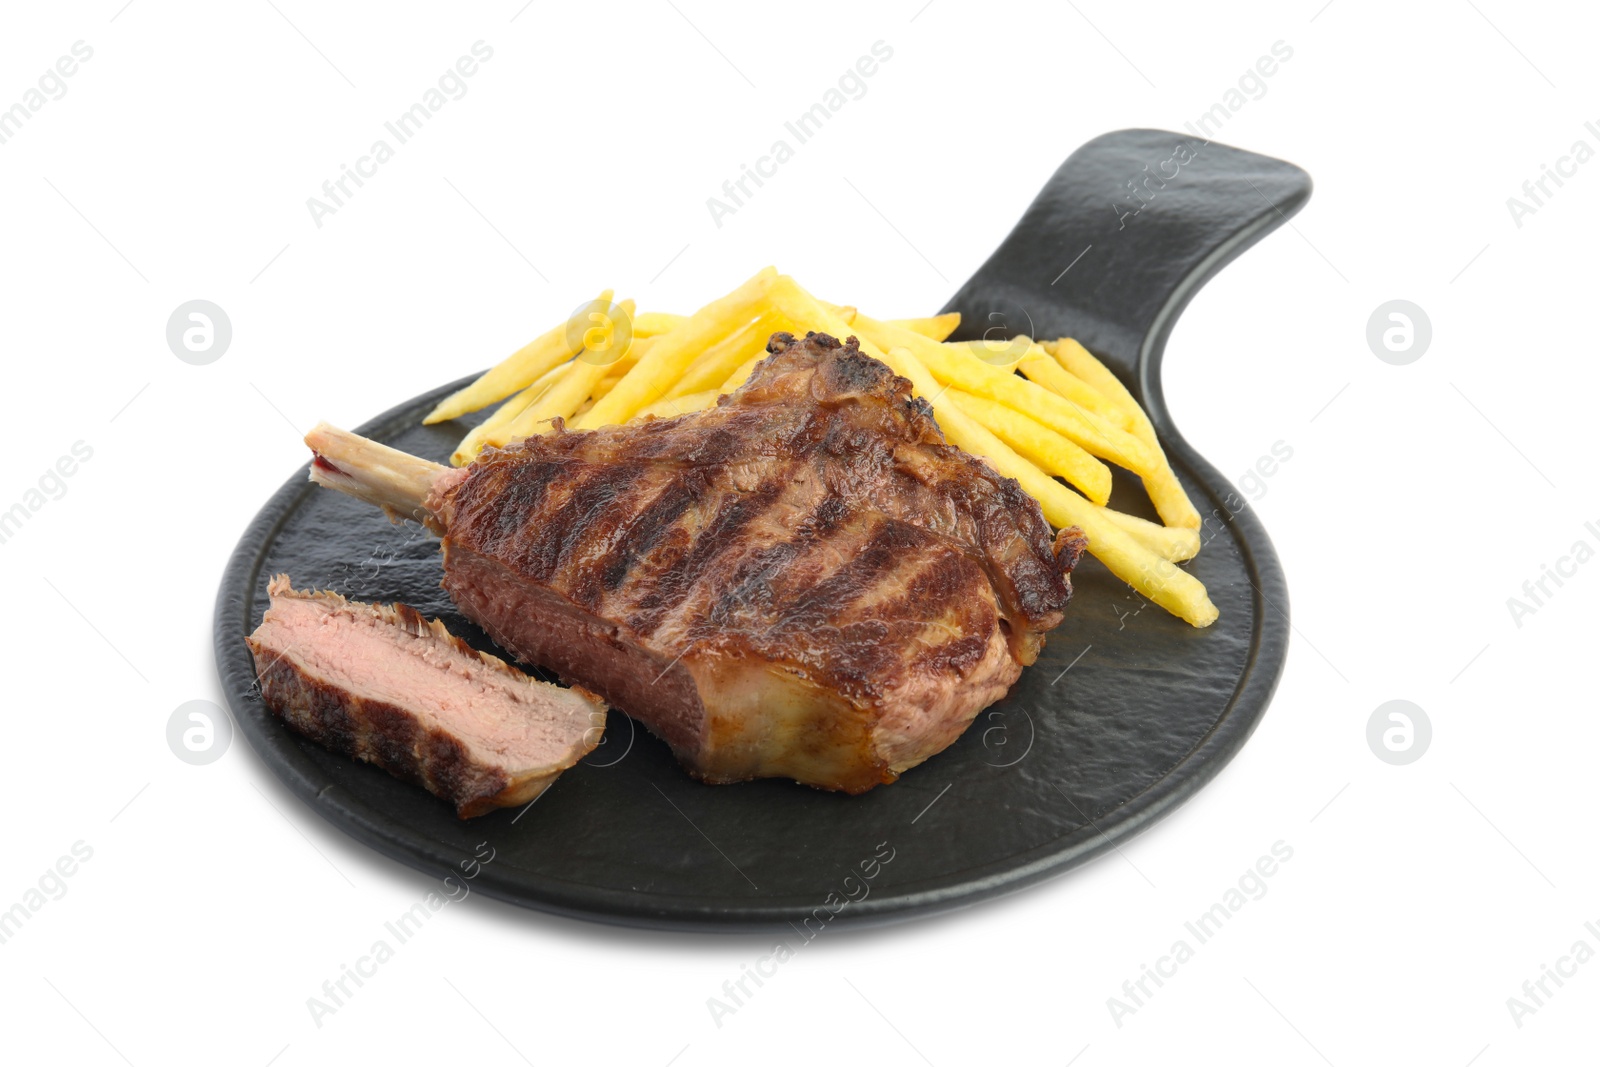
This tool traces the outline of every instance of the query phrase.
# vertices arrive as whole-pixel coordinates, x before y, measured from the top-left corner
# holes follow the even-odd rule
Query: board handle
[[[962,322],[952,339],[1006,338],[1023,333],[1041,340],[1072,335],[1110,366],[1148,409],[1163,409],[1158,370],[1166,341],[1177,318],[1197,290],[1220,269],[1299,210],[1309,198],[1312,186],[1308,173],[1292,164],[1189,135],[1137,128],[1108,133],[1084,144],[1061,165],[1002,244],[943,309],[962,313]]]

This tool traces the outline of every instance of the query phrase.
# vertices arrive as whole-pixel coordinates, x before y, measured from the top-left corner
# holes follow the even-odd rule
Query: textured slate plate
[[[1075,576],[1076,600],[1039,662],[952,747],[891,785],[854,799],[775,780],[709,788],[682,774],[661,742],[613,711],[605,744],[525,812],[505,811],[464,823],[428,794],[295,738],[269,715],[253,689],[253,669],[243,641],[265,610],[267,577],[286,570],[296,582],[370,600],[407,602],[482,647],[493,647],[442,595],[437,545],[416,526],[392,527],[376,510],[308,483],[304,469],[289,479],[246,531],[223,577],[214,622],[219,673],[238,726],[264,761],[311,809],[357,839],[408,865],[441,877],[454,872],[487,839],[496,856],[473,880],[473,888],[527,907],[610,922],[682,929],[816,931],[827,925],[877,923],[955,908],[1028,885],[1082,863],[1145,828],[1194,793],[1239,749],[1264,712],[1284,663],[1289,625],[1283,575],[1263,528],[1221,475],[1181,440],[1161,400],[1158,363],[1174,318],[1205,279],[1303,205],[1311,189],[1305,172],[1279,161],[1158,131],[1122,131],[1090,141],[1061,167],[999,250],[948,306],[963,313],[969,338],[995,326],[1045,337],[1072,333],[1114,366],[1142,397],[1178,471],[1207,521],[1205,550],[1189,567],[1207,584],[1222,616],[1212,628],[1197,631],[1144,601],[1091,560]],[[419,418],[459,381],[385,413],[359,432],[444,462],[466,424],[422,427]],[[1132,478],[1118,484],[1112,500],[1127,508],[1144,500]]]

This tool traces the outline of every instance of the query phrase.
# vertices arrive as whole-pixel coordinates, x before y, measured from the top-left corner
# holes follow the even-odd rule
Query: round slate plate
[[[1184,443],[1169,419],[1159,391],[1158,361],[1175,316],[1205,279],[1303,205],[1311,189],[1305,172],[1279,161],[1161,131],[1123,131],[1090,141],[1064,164],[991,260],[952,301],[970,338],[993,326],[1041,337],[1075,335],[1122,374],[1145,403],[1175,467],[1206,520],[1204,551],[1187,567],[1207,585],[1222,617],[1198,631],[1149,604],[1090,559],[1073,575],[1077,594],[1065,621],[1007,698],[984,712],[958,742],[893,784],[854,798],[773,780],[718,787],[701,785],[679,770],[663,743],[612,711],[604,744],[530,807],[459,822],[447,805],[368,766],[336,756],[291,734],[260,702],[244,638],[261,620],[270,575],[287,571],[297,587],[328,588],[361,600],[406,602],[484,649],[494,646],[443,597],[437,543],[416,525],[392,526],[377,510],[310,484],[303,469],[288,480],[246,531],[224,574],[216,609],[215,646],[220,676],[238,726],[265,763],[317,814],[384,854],[437,877],[477,870],[472,888],[524,906],[596,920],[680,930],[790,930],[808,937],[827,926],[878,923],[942,911],[1015,890],[1085,862],[1147,827],[1195,792],[1239,749],[1264,712],[1284,663],[1289,622],[1283,576],[1263,528],[1221,475]],[[419,419],[460,381],[401,405],[358,431],[423,457],[444,462],[468,423],[423,427]],[[1144,500],[1132,477],[1119,481],[1113,499],[1128,509]],[[494,848],[492,863],[472,865],[482,841]]]

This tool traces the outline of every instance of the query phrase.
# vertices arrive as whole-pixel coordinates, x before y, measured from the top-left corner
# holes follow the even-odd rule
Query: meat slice
[[[885,365],[828,336],[775,334],[766,357],[742,388],[707,411],[584,432],[555,431],[490,451],[465,470],[409,467],[418,460],[324,426],[312,432],[313,479],[425,521],[444,534],[444,586],[458,606],[513,655],[594,690],[665,739],[688,771],[712,783],[776,775],[855,794],[886,782],[952,743],[980,710],[1003,696],[1063,616],[1083,538],[1074,528],[1053,539],[1036,502],[981,460],[945,443],[927,404]]]
[[[436,620],[429,622],[408,606],[354,603],[334,593],[296,591],[281,573],[269,582],[270,607],[247,641],[253,654],[265,704],[298,732],[334,751],[369,762],[452,803],[462,819],[529,802],[600,742],[605,722],[605,705],[588,693],[540,682],[498,659],[471,649]]]

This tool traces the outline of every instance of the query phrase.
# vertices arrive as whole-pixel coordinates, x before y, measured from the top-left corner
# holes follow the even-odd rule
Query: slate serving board
[[[701,785],[679,770],[663,743],[612,711],[605,743],[529,808],[459,822],[447,805],[366,765],[335,756],[291,734],[261,703],[244,637],[261,620],[269,576],[286,570],[298,587],[330,588],[362,600],[407,602],[483,649],[494,646],[443,597],[437,543],[417,526],[392,526],[377,510],[308,483],[305,468],[294,473],[246,530],[223,575],[213,629],[218,670],[236,723],[257,754],[310,809],[345,832],[396,860],[440,878],[473,870],[472,889],[525,906],[598,921],[673,929],[791,931],[805,938],[831,926],[876,924],[944,911],[1023,888],[1088,861],[1149,826],[1199,790],[1238,751],[1264,713],[1284,665],[1289,627],[1285,579],[1265,531],[1225,478],[1182,440],[1163,403],[1158,371],[1175,316],[1215,272],[1302,207],[1311,192],[1309,176],[1285,162],[1163,131],[1128,129],[1087,142],[1062,165],[994,255],[946,306],[963,314],[962,339],[993,331],[1076,337],[1115,369],[1145,404],[1174,466],[1206,520],[1203,553],[1186,566],[1207,585],[1222,617],[1199,631],[1145,602],[1091,559],[1074,576],[1077,598],[1038,662],[950,748],[888,786],[854,798],[771,780],[719,787]],[[357,432],[443,463],[471,420],[424,428],[420,417],[464,378],[384,413]],[[1120,475],[1112,502],[1153,518],[1135,479]]]

